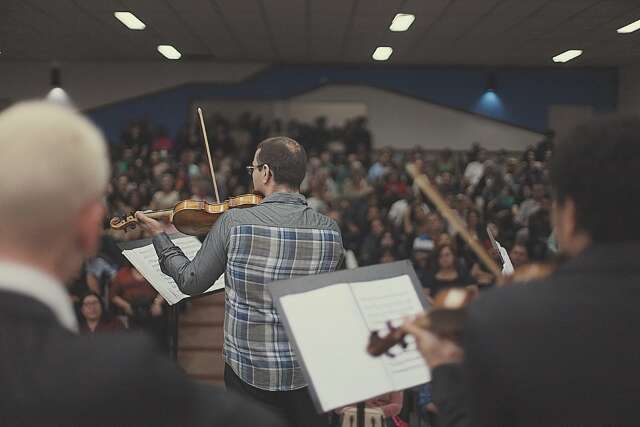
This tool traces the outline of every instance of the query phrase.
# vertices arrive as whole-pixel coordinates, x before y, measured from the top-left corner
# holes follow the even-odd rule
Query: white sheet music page
[[[166,275],[161,271],[158,257],[152,244],[129,250],[124,250],[123,254],[133,265],[170,305],[172,305],[189,296],[180,291],[176,283],[170,276]],[[201,247],[201,243],[196,237],[188,236],[171,239],[183,252],[188,259],[192,260]],[[224,288],[224,273],[209,289],[205,293]]]
[[[378,331],[382,337],[388,333],[387,320],[395,327],[401,325],[406,317],[412,317],[419,313],[424,311],[411,280],[408,275],[402,275],[394,278],[364,282],[352,283],[351,287],[367,325],[370,331]],[[404,351],[399,345],[389,350],[394,357],[386,355],[381,356],[392,379],[395,390],[401,390],[430,381],[430,372],[423,358],[417,349],[415,341],[410,335],[406,339],[408,346]]]
[[[322,409],[326,411],[356,402],[362,401],[390,391],[393,386],[381,359],[369,356],[366,351],[369,332],[362,318],[348,284],[335,284],[307,292],[284,296],[280,300],[317,395]]]

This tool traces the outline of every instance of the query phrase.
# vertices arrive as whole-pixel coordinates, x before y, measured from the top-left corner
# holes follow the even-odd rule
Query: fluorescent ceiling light
[[[560,63],[564,63],[569,61],[581,55],[584,52],[581,50],[569,50],[567,51],[562,53],[558,55],[553,57],[553,61],[557,63],[560,62]]]
[[[393,51],[392,47],[377,47],[372,56],[374,60],[383,61],[387,60],[391,55]]]
[[[399,13],[395,15],[395,16],[389,28],[391,31],[398,32],[407,31],[415,19],[415,15]]]
[[[636,21],[631,23],[621,28],[617,29],[617,33],[625,34],[634,32],[640,29],[640,19]]]
[[[181,53],[174,47],[170,45],[159,45],[157,48],[160,53],[168,59],[176,60],[181,58]]]
[[[114,16],[126,26],[132,30],[141,30],[145,29],[146,25],[131,12],[114,12]]]

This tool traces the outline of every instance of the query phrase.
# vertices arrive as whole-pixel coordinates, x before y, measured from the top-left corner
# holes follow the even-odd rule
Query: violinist
[[[206,290],[221,274],[225,273],[225,336],[223,350],[225,365],[225,382],[227,389],[258,400],[286,417],[293,426],[318,426],[327,424],[327,418],[317,414],[311,401],[301,369],[266,288],[270,282],[300,276],[335,271],[343,256],[343,247],[339,228],[335,221],[311,209],[298,191],[306,172],[306,154],[304,148],[295,140],[285,137],[272,137],[261,142],[247,171],[251,176],[255,190],[265,196],[264,200],[254,208],[229,210],[217,220],[207,235],[200,250],[191,263],[161,230],[161,224],[140,212],[136,213],[138,221],[153,236],[153,243],[159,258],[162,271],[174,278],[181,291],[190,295],[196,295]]]
[[[633,116],[613,116],[594,120],[575,129],[554,150],[550,173],[554,196],[552,217],[560,251],[568,257],[549,277],[522,285],[515,285],[486,292],[468,307],[462,345],[435,335],[409,321],[403,328],[416,337],[420,349],[432,371],[433,396],[443,426],[591,426],[640,424],[640,413],[637,406],[640,396],[640,374],[638,334],[640,289],[640,222],[640,118]]]

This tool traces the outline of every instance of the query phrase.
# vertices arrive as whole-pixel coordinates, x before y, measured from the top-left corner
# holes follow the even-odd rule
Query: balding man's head
[[[48,103],[35,101],[18,104],[0,113],[0,204],[0,242],[19,237],[26,240],[38,239],[43,247],[47,246],[48,240],[65,233],[72,235],[75,230],[70,228],[88,207],[101,201],[108,181],[110,170],[105,142],[99,130],[85,118],[70,109]]]
[[[256,153],[256,161],[260,164],[268,165],[273,175],[274,181],[280,185],[285,185],[293,189],[299,189],[301,184],[304,179],[306,172],[307,155],[303,147],[297,142],[291,138],[279,136],[266,139],[258,145]]]

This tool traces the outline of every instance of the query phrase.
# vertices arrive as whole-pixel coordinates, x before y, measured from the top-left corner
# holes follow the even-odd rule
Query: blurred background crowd
[[[407,164],[413,164],[433,182],[449,204],[461,217],[472,236],[489,249],[487,226],[491,227],[495,236],[508,251],[516,267],[532,260],[544,260],[555,249],[550,222],[550,201],[547,163],[553,148],[553,134],[523,152],[488,152],[480,142],[470,141],[467,151],[426,150],[419,146],[409,150],[385,148],[373,149],[366,119],[362,117],[349,120],[342,126],[328,126],[324,117],[317,118],[313,123],[265,121],[260,116],[244,113],[232,121],[214,113],[206,120],[220,200],[252,191],[245,167],[250,164],[256,145],[266,137],[285,134],[299,141],[308,152],[308,172],[301,189],[311,207],[334,218],[341,227],[347,268],[411,259],[428,298],[444,288],[455,286],[476,286],[481,290],[493,286],[496,279],[482,264],[464,241],[421,193],[405,170]],[[118,322],[109,326],[144,327],[154,334],[163,346],[166,341],[166,308],[163,301],[144,279],[121,255],[116,243],[145,237],[140,229],[117,231],[109,229],[108,219],[138,210],[170,209],[180,200],[191,199],[215,202],[215,195],[200,128],[194,123],[186,126],[174,137],[148,121],[133,121],[123,129],[120,140],[110,144],[113,173],[106,202],[108,209],[102,247],[97,257],[89,261],[72,289],[79,307],[78,313],[84,324],[88,312],[80,299],[89,289],[92,304],[105,316],[110,316]],[[171,233],[176,231],[168,221],[165,228]]]

